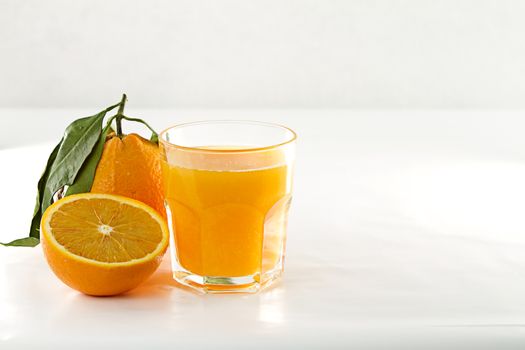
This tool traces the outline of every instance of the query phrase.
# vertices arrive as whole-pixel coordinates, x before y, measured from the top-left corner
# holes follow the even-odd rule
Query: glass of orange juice
[[[244,121],[207,121],[177,125],[162,132],[160,136],[165,203],[171,236],[170,246],[173,276],[178,282],[205,292],[255,292],[269,285],[281,276],[284,262],[287,219],[291,198],[296,134],[288,128],[275,124]]]

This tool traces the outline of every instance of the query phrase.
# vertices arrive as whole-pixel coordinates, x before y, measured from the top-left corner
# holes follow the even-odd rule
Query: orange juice
[[[286,164],[273,164],[276,157],[255,163],[265,166],[253,170],[247,164],[254,164],[253,159],[248,159],[244,155],[205,155],[200,157],[197,163],[176,165],[163,161],[163,174],[166,202],[170,213],[178,261],[183,268],[197,275],[217,277],[235,277],[261,274],[278,264],[283,255],[287,213],[290,197],[290,172]]]

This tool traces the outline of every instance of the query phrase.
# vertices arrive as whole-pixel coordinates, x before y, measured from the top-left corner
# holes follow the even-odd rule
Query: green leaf
[[[93,116],[79,119],[70,124],[66,130],[61,145],[54,163],[53,164],[47,180],[41,205],[43,213],[52,202],[52,198],[56,191],[66,185],[72,185],[79,170],[92,151],[100,136],[102,129],[102,122],[106,112],[103,111]]]
[[[66,196],[73,194],[89,192],[91,189],[94,179],[96,171],[97,166],[101,157],[106,139],[108,133],[113,131],[111,127],[111,123],[113,119],[112,117],[108,122],[106,126],[100,134],[99,138],[93,150],[82,166],[79,172],[72,185],[67,189]]]
[[[4,243],[0,243],[1,245],[8,246],[16,246],[33,247],[39,244],[39,239],[34,237],[28,237],[24,238],[21,238],[5,244]]]
[[[46,184],[41,205],[43,213],[48,206],[51,205],[53,196],[57,190],[63,187],[72,185],[79,171],[86,160],[93,150],[100,136],[102,129],[102,121],[107,113],[121,104],[119,103],[109,107],[95,115],[76,120],[67,127],[56,158],[51,168]]]

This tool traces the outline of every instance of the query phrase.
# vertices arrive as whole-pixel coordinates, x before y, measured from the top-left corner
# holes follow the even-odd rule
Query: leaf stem
[[[141,123],[147,127],[153,134],[157,134],[155,130],[147,123],[143,120],[142,119],[125,116],[123,114],[122,118],[129,121],[132,121]]]
[[[127,98],[126,94],[123,94],[116,117],[116,132],[118,137],[122,137],[123,136],[122,131],[121,119],[122,120],[125,105]]]

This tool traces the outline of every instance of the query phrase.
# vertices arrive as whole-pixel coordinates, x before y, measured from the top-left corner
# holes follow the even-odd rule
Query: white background
[[[145,118],[158,130],[175,123],[206,119],[254,119],[286,124],[298,132],[298,152],[284,278],[272,289],[254,296],[196,296],[172,282],[167,259],[153,277],[131,293],[115,298],[88,298],[60,283],[47,266],[41,250],[0,247],[0,349],[36,348],[53,349],[125,347],[129,349],[156,348],[276,348],[437,349],[525,349],[525,105],[525,1],[414,1],[99,1],[0,1],[0,196],[0,243],[26,235],[32,213],[36,183],[51,150],[71,120],[94,113],[119,100],[123,91],[130,95],[126,114]]]
[[[132,1],[80,0],[0,0],[0,107],[58,107],[93,108],[113,102],[125,91],[135,107],[154,108],[395,108],[522,108],[525,100],[525,2],[517,0],[407,0],[401,1],[379,0],[327,1],[295,0],[234,0],[220,1],[142,0]]]

